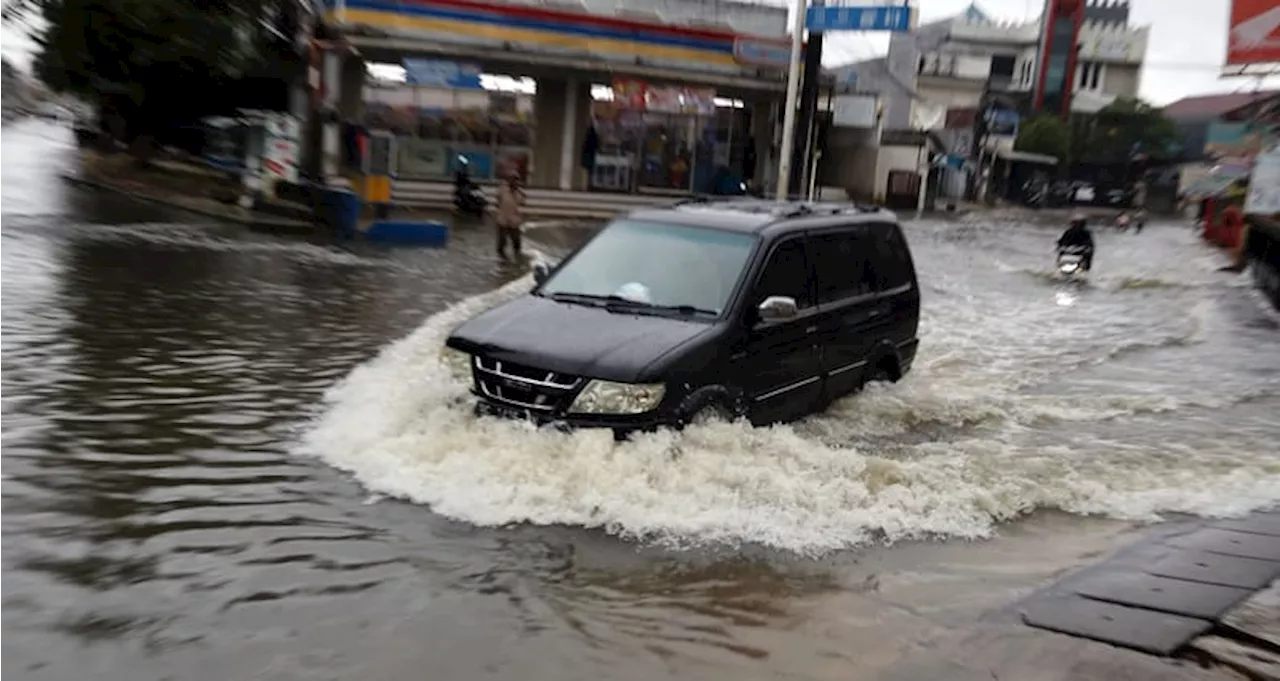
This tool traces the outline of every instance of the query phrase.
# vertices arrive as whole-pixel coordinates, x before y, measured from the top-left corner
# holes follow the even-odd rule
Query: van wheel
[[[862,390],[871,383],[876,382],[895,382],[895,375],[891,368],[887,366],[882,362],[874,367],[864,380],[862,384]]]
[[[704,425],[709,423],[722,422],[732,422],[738,416],[721,402],[717,401],[713,401],[701,407],[685,420],[685,425]]]

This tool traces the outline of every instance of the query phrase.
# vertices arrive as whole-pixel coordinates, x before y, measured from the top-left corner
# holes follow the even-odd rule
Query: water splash
[[[1087,432],[1100,423],[1124,424],[1182,409],[1222,407],[1275,397],[1276,383],[1224,384],[1221,391],[1173,395],[1159,390],[1027,392],[1023,389],[1135,352],[1193,347],[1203,341],[1203,320],[1194,313],[1175,319],[1148,317],[1107,290],[1081,302],[1089,313],[1067,318],[1049,297],[1027,299],[996,316],[994,306],[1014,303],[965,278],[925,283],[949,293],[927,306],[922,323],[922,354],[913,373],[902,384],[876,386],[796,425],[756,429],[742,424],[714,424],[614,443],[606,432],[559,433],[517,423],[473,417],[467,387],[454,381],[436,359],[443,339],[454,325],[489,307],[523,294],[532,283],[526,278],[435,315],[410,336],[389,346],[328,393],[324,411],[303,438],[303,450],[351,473],[373,492],[428,505],[436,513],[478,525],[561,524],[603,529],[620,537],[671,544],[754,543],[809,554],[913,537],[986,537],[1002,522],[1042,507],[1146,521],[1165,511],[1231,515],[1280,501],[1280,463],[1271,448],[1275,432],[1256,431],[1173,438],[1150,435],[1139,441]]]

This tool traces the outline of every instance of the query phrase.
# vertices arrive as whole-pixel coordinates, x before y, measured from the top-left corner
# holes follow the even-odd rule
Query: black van
[[[552,269],[536,266],[533,291],[464,322],[450,334],[441,358],[472,383],[478,412],[570,426],[611,428],[619,438],[629,432],[685,424],[704,417],[747,418],[756,426],[805,416],[875,380],[896,381],[910,369],[916,353],[920,298],[910,251],[894,214],[880,209],[841,204],[730,200],[635,212],[615,220]]]

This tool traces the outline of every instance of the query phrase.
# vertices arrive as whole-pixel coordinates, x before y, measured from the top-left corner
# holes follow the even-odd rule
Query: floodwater
[[[1181,224],[1153,225],[1140,235],[1102,234],[1093,280],[1083,287],[1056,283],[1048,275],[1056,229],[987,219],[917,222],[907,227],[924,292],[921,353],[913,373],[897,385],[876,387],[802,423],[767,430],[723,423],[616,444],[606,433],[557,434],[471,416],[465,389],[435,363],[441,338],[457,320],[527,290],[528,276],[495,260],[489,231],[459,228],[448,251],[374,249],[258,234],[71,188],[57,178],[76,158],[69,130],[32,120],[3,130],[3,671],[17,679],[620,679],[865,678],[928,646],[931,633],[968,622],[1064,568],[1104,552],[1139,523],[1167,514],[1228,515],[1280,503],[1280,322],[1241,277],[1214,271],[1226,261]]]

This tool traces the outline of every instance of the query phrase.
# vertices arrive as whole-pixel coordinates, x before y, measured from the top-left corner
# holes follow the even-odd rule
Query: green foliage
[[[1164,115],[1162,111],[1140,100],[1134,99],[1118,99],[1078,127],[1077,134],[1081,137],[1077,146],[1083,154],[1082,160],[1104,163],[1124,162],[1137,153],[1145,154],[1154,159],[1175,158],[1178,154],[1181,135],[1175,123]]]
[[[1055,116],[1041,115],[1024,122],[1015,144],[1017,150],[1052,155],[1067,163],[1081,162],[1111,164],[1128,162],[1141,153],[1154,160],[1175,159],[1180,152],[1181,134],[1175,123],[1164,115],[1162,111],[1140,100],[1119,99],[1095,114],[1075,114],[1065,123]]]
[[[71,92],[118,112],[127,122],[133,134],[147,134],[178,121],[186,121],[218,108],[220,98],[225,101],[228,88],[239,79],[260,70],[268,56],[269,32],[264,22],[278,9],[277,0],[15,0],[5,6],[5,20],[21,20],[38,13],[45,27],[34,35],[39,46],[34,62],[35,75],[56,91]]]
[[[1065,162],[1069,157],[1071,142],[1070,132],[1067,127],[1056,115],[1040,115],[1026,121],[1020,126],[1015,143],[1015,150],[1051,156]]]

